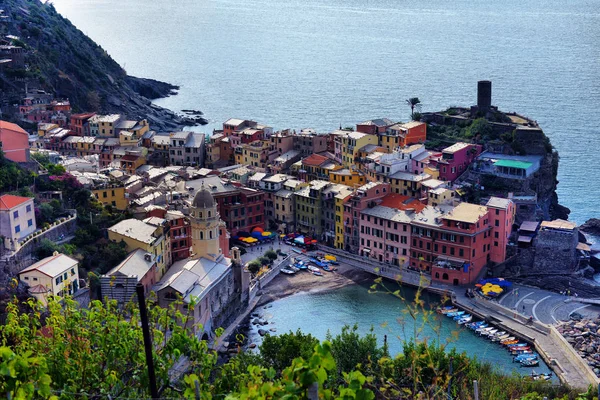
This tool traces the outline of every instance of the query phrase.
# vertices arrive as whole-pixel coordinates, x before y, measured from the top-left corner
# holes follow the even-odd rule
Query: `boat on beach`
[[[316,276],[323,276],[323,273],[318,270],[314,270],[310,272],[312,273],[312,274]]]
[[[281,268],[280,271],[281,272],[288,275],[293,275],[297,272],[295,271],[294,271],[285,267],[283,268]]]

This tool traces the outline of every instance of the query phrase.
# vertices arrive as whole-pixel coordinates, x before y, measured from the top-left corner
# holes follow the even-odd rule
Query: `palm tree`
[[[415,108],[418,110],[419,110],[421,106],[421,102],[418,97],[414,97],[406,100],[406,103],[410,106],[411,110],[411,120],[414,116]]]

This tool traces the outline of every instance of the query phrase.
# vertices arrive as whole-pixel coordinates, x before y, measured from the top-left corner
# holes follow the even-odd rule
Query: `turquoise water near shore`
[[[264,329],[277,328],[276,334],[299,330],[311,334],[320,339],[325,339],[328,331],[335,335],[339,333],[344,325],[352,326],[356,323],[361,334],[367,334],[372,326],[380,344],[383,344],[384,335],[387,335],[391,355],[395,355],[402,351],[403,342],[412,338],[415,324],[407,314],[405,304],[400,300],[387,293],[369,293],[369,286],[356,284],[332,291],[296,294],[273,302],[255,311],[270,324],[260,327]],[[423,324],[421,317],[416,320],[419,341],[425,339],[444,343],[480,360],[491,364],[506,374],[531,374],[532,368],[521,368],[518,363],[513,363],[511,355],[500,345],[480,337],[468,329],[457,325],[452,319],[436,315],[433,323]],[[251,343],[260,343],[261,338],[257,327],[253,325],[248,335]],[[423,299],[429,304],[439,304],[439,297],[425,293]],[[415,291],[404,287],[401,294],[409,301],[413,299]],[[532,369],[539,373],[546,373],[551,370],[543,363]]]
[[[475,104],[477,79],[493,80],[493,103],[506,111],[517,111],[538,121],[561,155],[558,192],[560,202],[572,209],[571,219],[579,223],[599,213],[597,202],[600,185],[600,174],[588,173],[598,167],[597,151],[600,146],[600,125],[596,122],[600,97],[600,0],[505,0],[498,2],[474,0],[412,2],[399,0],[168,0],[53,0],[55,7],[105,49],[132,75],[158,79],[181,85],[180,95],[158,101],[161,105],[177,110],[190,108],[203,110],[211,123],[199,130],[209,132],[230,117],[249,118],[272,125],[275,129],[313,127],[323,132],[379,116],[407,120],[410,112],[403,100],[417,95],[423,102],[423,110],[432,111],[455,105]]]

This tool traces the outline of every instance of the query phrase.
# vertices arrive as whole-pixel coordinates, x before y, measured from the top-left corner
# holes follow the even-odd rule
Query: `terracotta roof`
[[[130,154],[129,154],[120,158],[121,161],[135,161],[139,159],[139,156]]]
[[[405,210],[414,209],[417,213],[422,211],[425,207],[425,205],[419,201],[412,197],[391,193],[382,198],[382,202],[377,205],[393,208],[400,210]]]
[[[96,115],[94,112],[86,112],[88,113],[71,114],[71,118],[82,119],[87,119],[92,117]]]
[[[23,134],[28,135],[26,131],[16,124],[5,121],[0,120],[0,129],[5,129],[15,131]]]
[[[0,196],[0,210],[9,210],[32,199],[32,198],[17,196],[7,194],[5,195]]]
[[[327,157],[321,155],[315,154],[313,154],[309,156],[302,160],[302,165],[318,166],[329,160]]]

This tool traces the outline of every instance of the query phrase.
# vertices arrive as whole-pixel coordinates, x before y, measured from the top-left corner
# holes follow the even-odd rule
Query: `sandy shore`
[[[342,264],[337,266],[337,270],[333,272],[327,272],[323,271],[323,276],[316,276],[308,271],[300,271],[293,275],[280,274],[262,290],[262,297],[256,307],[262,306],[270,302],[301,292],[312,292],[332,290],[358,283],[371,282],[376,278],[373,275]]]

